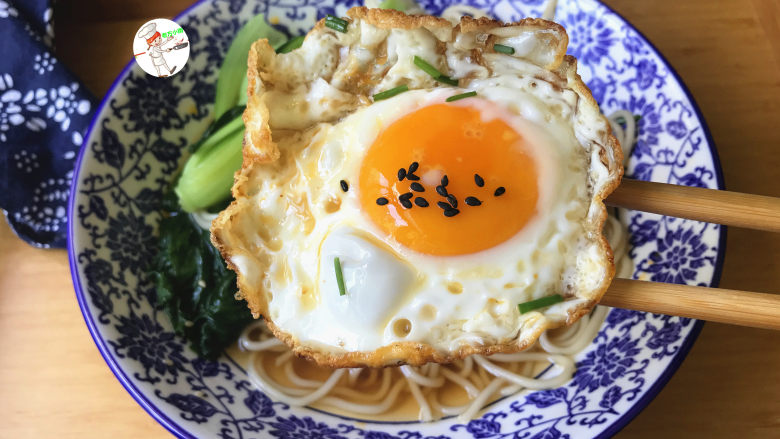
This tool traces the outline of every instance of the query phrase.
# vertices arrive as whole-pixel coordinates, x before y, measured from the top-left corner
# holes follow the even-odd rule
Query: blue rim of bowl
[[[638,401],[596,437],[599,439],[612,437],[625,427],[643,410],[653,401],[680,367],[702,330],[705,322],[701,320],[696,320],[694,326],[686,339],[680,347],[679,353]],[[599,1],[608,11],[614,14],[643,39],[654,53],[665,65],[674,78],[689,101],[700,123],[708,143],[715,170],[717,188],[725,191],[725,183],[720,159],[710,130],[696,101],[680,75],[647,36],[638,29],[621,14],[607,4]],[[712,278],[711,287],[718,287],[721,277],[725,259],[727,227],[721,224],[718,246],[718,250]]]
[[[78,303],[89,332],[100,353],[112,372],[124,388],[142,408],[166,429],[180,439],[198,439],[164,413],[157,405],[150,401],[128,377],[110,352],[97,327],[88,308],[87,300],[78,271],[77,258],[73,246],[74,225],[72,220],[75,209],[76,194],[82,162],[88,147],[88,141],[99,119],[100,114],[115,90],[126,76],[135,61],[131,60],[120,72],[103,97],[85,134],[83,143],[74,166],[75,171],[71,183],[68,207],[68,224],[67,249],[71,274]],[[697,319],[693,328],[681,346],[677,355],[640,399],[595,438],[609,438],[624,428],[657,396],[681,365],[698,337],[704,325],[703,321]],[[693,110],[702,126],[715,167],[716,182],[719,190],[725,190],[723,173],[719,157],[711,133],[696,101],[678,73],[652,42],[622,15],[609,6],[599,1],[606,9],[617,16],[631,29],[639,35],[666,66],[691,104]],[[721,226],[717,254],[711,286],[716,288],[719,284],[725,259],[727,227]],[[173,22],[178,20],[200,5],[211,0],[198,0],[174,17]]]
[[[101,355],[114,375],[125,389],[142,408],[167,430],[179,438],[186,439],[198,439],[168,416],[144,395],[141,391],[129,378],[111,353],[105,341],[100,335],[98,328],[88,308],[87,300],[78,270],[76,253],[73,246],[75,203],[81,167],[85,154],[89,147],[88,142],[103,110],[119,85],[127,76],[135,61],[131,60],[124,67],[104,95],[87,130],[74,167],[74,173],[71,183],[67,215],[68,223],[67,249],[71,275],[78,303],[89,332]],[[171,19],[177,21],[202,4],[212,0],[198,0]]]

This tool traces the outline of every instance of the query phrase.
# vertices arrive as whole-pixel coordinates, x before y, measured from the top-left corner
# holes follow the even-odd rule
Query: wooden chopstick
[[[707,320],[738,325],[780,330],[780,294],[771,294],[624,279],[615,278],[600,303],[607,306]],[[780,232],[780,198],[627,179],[623,179],[620,185],[605,201],[608,205],[671,216],[719,224],[776,232]]]
[[[600,302],[603,305],[614,307],[700,319],[737,325],[780,330],[780,294],[769,294],[726,289],[712,288],[624,279],[615,278]]]
[[[605,201],[608,205],[671,216],[713,223],[776,232],[780,232],[780,198],[709,189],[627,179],[623,179],[622,183]]]

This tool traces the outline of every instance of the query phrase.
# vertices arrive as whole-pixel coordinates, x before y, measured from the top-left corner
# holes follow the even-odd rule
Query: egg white
[[[463,344],[511,338],[525,322],[516,309],[516,304],[565,290],[570,268],[575,266],[589,197],[581,182],[587,179],[587,161],[569,122],[575,97],[563,95],[551,99],[549,89],[510,77],[485,80],[472,81],[468,90],[476,90],[479,97],[450,103],[479,109],[484,121],[499,117],[528,139],[539,176],[540,197],[536,216],[514,237],[496,247],[476,253],[453,257],[437,257],[419,253],[400,245],[375,226],[362,209],[359,199],[358,177],[362,159],[378,134],[393,121],[422,107],[443,102],[447,97],[462,91],[453,88],[411,91],[360,109],[336,124],[318,124],[305,138],[292,140],[292,144],[280,144],[281,162],[254,176],[263,183],[254,197],[265,217],[279,221],[272,234],[277,245],[272,247],[265,288],[273,294],[268,306],[269,318],[303,344],[331,350],[368,351],[399,341],[424,342],[450,351]],[[340,297],[332,261],[339,256],[348,293]],[[394,331],[394,322],[407,318],[412,330],[405,336]],[[340,179],[352,183],[348,193],[340,190]],[[306,200],[304,209],[289,200]],[[463,291],[453,295],[450,288]]]
[[[249,54],[249,82],[244,161],[233,188],[236,201],[215,220],[211,237],[238,276],[240,293],[257,317],[263,313],[273,331],[299,354],[336,367],[443,361],[492,348],[505,352],[529,347],[544,329],[573,321],[589,309],[606,289],[613,272],[611,254],[600,230],[605,214],[602,199],[618,184],[621,174],[619,148],[596,104],[576,73],[576,60],[564,57],[567,39],[562,27],[533,18],[509,25],[464,18],[457,27],[433,17],[409,17],[394,11],[353,8],[347,13],[351,20],[347,33],[331,31],[321,22],[307,36],[301,48],[280,56],[260,40]],[[363,157],[381,131],[396,120],[424,106],[441,103],[448,96],[474,90],[479,96],[452,103],[477,109],[484,119],[500,118],[527,139],[538,176],[539,196],[536,215],[515,236],[492,248],[472,254],[450,257],[424,255],[402,246],[375,226],[360,204],[358,183]],[[444,87],[412,63],[417,55],[460,82],[464,88]],[[557,293],[568,295],[564,303],[521,315],[516,304]],[[406,83],[410,91],[384,101],[372,102],[371,95]],[[340,296],[332,261],[341,258],[347,293]],[[514,47],[515,56],[492,52],[493,42]],[[341,179],[351,184],[348,193],[340,190]],[[439,176],[422,174],[423,181]]]

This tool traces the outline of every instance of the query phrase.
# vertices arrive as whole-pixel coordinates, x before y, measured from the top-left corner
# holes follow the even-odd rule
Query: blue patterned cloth
[[[26,0],[22,1],[0,0],[0,103],[0,204],[10,225],[19,237],[32,245],[45,248],[66,246],[67,203],[75,158],[82,142],[84,132],[92,118],[95,99],[52,54],[53,30],[51,5],[49,0]]]

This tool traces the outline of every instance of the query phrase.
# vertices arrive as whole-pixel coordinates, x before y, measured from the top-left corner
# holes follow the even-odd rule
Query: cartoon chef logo
[[[146,73],[158,77],[169,77],[181,71],[189,58],[189,43],[185,32],[179,25],[170,20],[159,18],[150,21],[141,26],[134,40],[133,47],[135,60]]]

